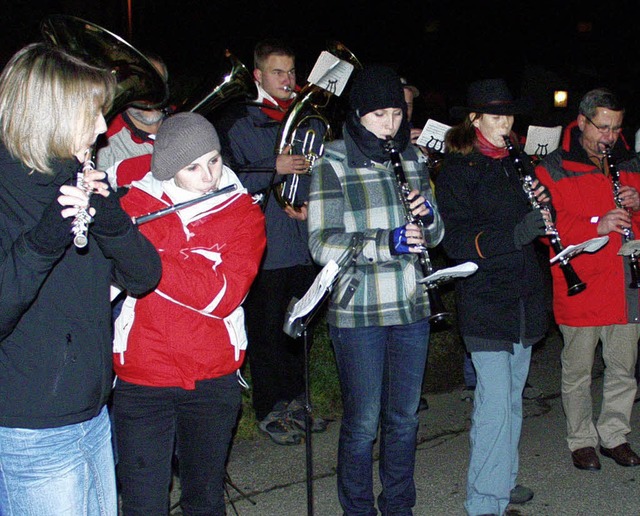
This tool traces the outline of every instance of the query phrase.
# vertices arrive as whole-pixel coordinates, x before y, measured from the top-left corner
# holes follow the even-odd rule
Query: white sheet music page
[[[292,322],[299,318],[308,314],[321,300],[323,296],[331,287],[334,280],[340,269],[339,265],[334,260],[330,260],[323,268],[317,276],[311,286],[300,300],[296,302],[293,309],[290,314],[289,321]]]
[[[452,127],[432,119],[429,119],[426,123],[416,143],[421,146],[433,151],[443,153],[445,152],[445,134]]]
[[[324,89],[337,96],[341,95],[354,68],[352,64],[335,56],[327,51],[323,51],[318,58],[308,78],[308,82],[316,85]]]
[[[559,147],[562,130],[562,126],[549,127],[535,126],[531,125],[528,129],[524,152],[532,157],[534,155],[543,158],[554,150]]]

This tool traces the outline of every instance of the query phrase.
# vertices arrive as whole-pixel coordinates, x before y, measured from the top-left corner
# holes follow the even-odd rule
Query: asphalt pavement
[[[524,401],[524,418],[520,450],[520,473],[518,482],[534,490],[535,497],[527,504],[509,507],[507,513],[512,516],[547,515],[561,516],[640,515],[640,467],[626,468],[617,465],[610,459],[601,456],[602,468],[599,472],[582,471],[573,467],[565,439],[565,421],[560,398],[560,363],[561,337],[553,331],[533,352],[529,382],[543,392],[543,398]],[[313,515],[342,515],[336,492],[336,456],[340,422],[335,420],[323,434],[313,434],[310,456],[305,444],[287,447],[275,445],[266,436],[253,441],[238,441],[233,445],[228,466],[228,515],[250,516]],[[469,449],[468,435],[472,403],[461,400],[461,389],[446,393],[428,395],[429,409],[420,413],[419,442],[416,453],[416,472],[417,502],[413,512],[417,516],[464,515],[466,473]],[[593,373],[594,415],[598,413],[601,396],[603,365],[598,357]],[[634,405],[629,443],[640,453],[640,402]],[[307,476],[309,457],[314,479],[309,484]],[[375,471],[376,496],[380,488]],[[452,369],[460,364],[451,364]]]

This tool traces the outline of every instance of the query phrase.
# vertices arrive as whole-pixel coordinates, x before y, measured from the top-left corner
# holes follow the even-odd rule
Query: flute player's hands
[[[107,194],[96,195],[91,197],[91,204],[95,211],[93,224],[90,227],[90,231],[95,234],[100,236],[113,237],[120,236],[126,233],[132,225],[131,219],[121,207],[118,197],[105,182],[106,189],[100,188],[100,192],[104,191]]]

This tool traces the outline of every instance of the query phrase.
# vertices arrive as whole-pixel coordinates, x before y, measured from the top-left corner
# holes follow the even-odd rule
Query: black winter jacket
[[[491,159],[479,153],[464,156],[459,154],[448,155],[436,183],[436,197],[445,225],[444,249],[450,258],[459,263],[471,261],[478,265],[477,273],[456,282],[456,291],[459,327],[469,351],[488,351],[513,350],[512,343],[522,342],[525,346],[531,345],[543,337],[547,329],[548,309],[540,261],[533,244],[528,244],[519,249],[514,245],[514,228],[530,209],[516,171],[510,159]]]
[[[45,256],[37,253],[23,235],[39,221],[46,206],[56,197],[61,184],[73,184],[78,163],[75,159],[57,162],[52,175],[29,171],[0,144],[0,426],[38,429],[57,427],[82,422],[97,415],[106,402],[112,384],[112,336],[109,291],[112,280],[135,295],[153,290],[159,280],[162,269],[157,252],[132,224],[124,235],[109,238],[91,234],[87,248],[78,251],[73,245],[57,256]]]

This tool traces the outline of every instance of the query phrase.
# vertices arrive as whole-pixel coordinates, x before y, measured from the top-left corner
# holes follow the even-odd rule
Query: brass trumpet
[[[286,148],[293,149],[296,143],[302,142],[303,146],[302,152],[305,156],[309,165],[307,173],[310,173],[315,160],[323,154],[324,145],[314,147],[315,140],[318,135],[318,128],[305,129],[305,136],[301,138],[297,135],[304,127],[308,127],[311,120],[315,119],[319,121],[319,126],[324,128],[323,141],[330,141],[333,137],[330,121],[323,113],[330,101],[334,97],[333,93],[315,84],[307,83],[298,93],[288,110],[279,129],[275,151],[277,155],[282,154]],[[305,203],[297,196],[299,179],[297,174],[288,174],[282,183],[275,186],[273,190],[276,199],[282,208],[289,206],[296,208],[301,206]],[[328,44],[327,50],[336,57],[350,63],[356,68],[362,68],[361,63],[349,49],[340,42],[333,41]]]

